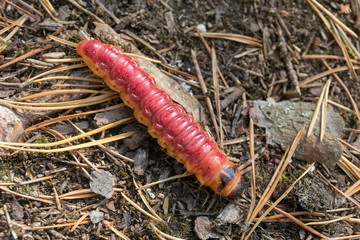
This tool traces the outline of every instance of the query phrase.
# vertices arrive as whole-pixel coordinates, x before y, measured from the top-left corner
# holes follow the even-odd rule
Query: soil
[[[74,80],[58,80],[26,85],[21,83],[47,70],[74,63],[57,63],[46,65],[44,53],[65,52],[64,59],[78,57],[74,48],[48,38],[49,34],[77,43],[89,36],[113,44],[111,36],[99,36],[95,23],[101,21],[140,50],[146,56],[158,60],[182,72],[196,76],[190,50],[195,50],[200,69],[207,86],[213,83],[212,61],[204,44],[196,35],[195,26],[208,32],[219,32],[245,35],[261,41],[262,47],[242,43],[225,39],[205,38],[210,47],[215,49],[217,62],[228,87],[220,80],[220,99],[228,102],[221,112],[224,141],[237,140],[224,146],[224,150],[238,166],[245,166],[244,175],[246,186],[242,197],[236,201],[216,195],[209,189],[200,185],[194,176],[182,177],[149,187],[143,193],[149,204],[163,221],[155,221],[132,206],[122,194],[149,212],[136,189],[135,182],[141,186],[169,177],[185,173],[186,169],[163,151],[156,141],[150,137],[143,126],[134,121],[94,135],[94,140],[132,131],[138,132],[125,140],[105,144],[106,147],[135,161],[130,162],[94,146],[78,150],[99,168],[112,174],[117,190],[108,198],[98,195],[81,196],[77,199],[64,199],[58,202],[46,203],[19,196],[13,192],[35,197],[52,196],[90,188],[89,178],[80,167],[92,172],[88,165],[76,163],[70,151],[49,154],[7,150],[0,158],[0,239],[13,239],[15,234],[22,239],[119,239],[113,227],[131,239],[157,239],[153,226],[174,237],[188,239],[240,239],[256,223],[245,224],[251,203],[251,172],[249,167],[249,108],[251,100],[292,101],[316,102],[322,87],[328,79],[332,79],[329,99],[353,110],[352,104],[341,85],[330,75],[321,78],[306,87],[301,87],[301,96],[296,91],[297,83],[327,70],[321,60],[305,60],[303,56],[313,54],[342,55],[341,50],[327,28],[306,1],[246,0],[179,0],[173,1],[141,0],[77,1],[89,14],[75,6],[72,1],[52,1],[56,22],[38,1],[27,1],[35,10],[17,3],[40,20],[29,19],[8,41],[0,56],[0,64],[6,63],[32,50],[51,44],[52,48],[2,69],[0,73],[1,98],[14,100],[33,93],[59,89],[59,84],[89,84]],[[339,194],[321,177],[319,172],[338,189],[344,192],[359,179],[359,175],[352,175],[336,165],[317,164],[314,171],[309,172],[277,206],[287,213],[300,213],[294,216],[303,221],[327,221],[350,216],[354,221],[334,221],[310,226],[327,237],[359,235],[359,207]],[[256,189],[258,197],[264,192],[284,154],[282,147],[275,144],[268,145],[264,128],[255,127],[255,169]],[[263,220],[248,239],[321,239],[284,216],[281,220]],[[204,94],[192,79],[156,64],[157,68],[171,73],[186,82],[187,96],[198,99],[207,117],[200,122],[210,134],[216,138],[215,129],[204,98],[210,97],[216,113],[214,93]],[[71,119],[87,132],[113,121],[131,116],[128,108],[114,110]],[[270,199],[275,202],[310,164],[293,158]],[[350,28],[359,33],[355,6],[350,12],[345,10],[351,5],[348,1],[322,1],[323,5]],[[62,115],[66,111],[53,111],[40,114],[32,111],[13,109],[19,116],[27,118],[19,129]],[[17,141],[43,143],[56,141],[57,137],[43,128],[20,135]],[[360,84],[348,70],[337,72],[360,108]],[[32,100],[39,102],[60,102],[86,98],[91,94],[64,95]],[[67,122],[46,126],[63,133],[67,139],[80,133]],[[356,115],[335,107],[343,118],[347,129],[356,129],[359,125]],[[73,110],[66,114],[78,113],[104,108],[122,102],[117,98],[106,102]],[[6,0],[0,8],[2,16],[15,20],[25,14],[8,5]],[[33,228],[76,222],[86,214],[90,214],[88,222],[72,230],[72,225],[38,230]],[[57,75],[96,77],[84,68],[52,74]],[[341,138],[355,145],[359,142],[358,133],[343,131]],[[15,184],[5,188],[3,183],[23,182],[54,175],[50,179],[30,184]],[[344,60],[326,60],[331,68],[347,65]],[[344,150],[354,165],[359,166],[356,153]],[[73,144],[89,142],[81,138]],[[355,201],[359,200],[359,193],[351,196]],[[355,46],[359,43],[357,39],[351,38]],[[279,214],[272,210],[268,216]],[[44,15],[38,16],[36,9]],[[103,90],[106,86],[95,89]],[[266,210],[266,205],[259,216]],[[351,1],[354,5],[359,1]]]

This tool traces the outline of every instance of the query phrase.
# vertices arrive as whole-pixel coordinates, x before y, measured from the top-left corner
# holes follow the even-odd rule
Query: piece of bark
[[[239,98],[240,98],[245,91],[245,89],[244,88],[240,86],[239,88],[227,96],[226,97],[225,99],[221,100],[220,105],[220,109],[222,110],[224,109]]]

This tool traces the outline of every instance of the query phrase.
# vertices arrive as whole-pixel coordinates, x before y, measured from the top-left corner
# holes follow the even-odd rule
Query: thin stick
[[[329,79],[325,85],[325,89],[324,98],[322,105],[321,125],[320,130],[320,142],[322,142],[325,132],[326,125],[327,107],[329,91],[330,86],[331,82]]]
[[[0,186],[0,190],[2,190],[10,194],[20,197],[32,200],[37,201],[43,202],[49,204],[54,204],[54,202],[52,201],[41,198],[39,198],[27,195],[10,190],[6,187],[4,186]]]
[[[5,0],[5,2],[13,7],[18,10],[22,12],[32,18],[36,21],[40,21],[40,19],[34,16],[34,15],[20,7],[13,3],[7,0]]]
[[[76,48],[77,44],[73,42],[57,37],[52,35],[49,35],[48,37],[53,40],[69,46],[74,47]]]
[[[346,194],[339,189],[337,188],[328,180],[318,171],[317,171],[320,176],[321,176],[323,180],[325,180],[328,184],[330,186],[337,192],[345,198],[347,199],[353,203],[359,208],[360,208],[360,203],[350,196]]]
[[[256,200],[256,183],[255,160],[255,155],[254,136],[254,126],[252,118],[250,116],[249,131],[249,146],[250,150],[251,166],[251,202],[248,213],[247,220],[246,219],[247,224],[250,224],[250,220],[255,206]]]
[[[207,51],[211,58],[212,54],[211,56],[211,50],[208,44],[202,34],[197,28],[196,26],[195,29],[200,39],[204,45],[207,50]],[[222,81],[226,88],[230,88],[229,87],[220,69],[218,65],[217,64],[216,68],[220,77],[222,80]]]
[[[14,183],[16,182],[6,183],[0,183],[0,186],[8,186],[12,185],[10,186],[21,185],[25,185],[34,183],[43,181],[48,180],[55,177],[57,175],[51,175],[49,176],[42,177],[40,178],[36,178],[28,181],[18,182]]]
[[[357,34],[354,32],[344,24],[329,11],[318,2],[315,0],[309,0],[312,1],[318,7],[323,11],[334,21],[339,25],[346,31],[353,36],[353,37],[358,38]]]
[[[135,180],[135,178],[133,178],[133,181],[134,185],[136,188],[141,198],[145,205],[152,214],[153,216],[157,218],[158,222],[159,221],[163,220],[161,219],[150,205],[143,194],[141,189],[139,187]]]
[[[90,215],[90,212],[88,212],[86,213],[78,219],[71,229],[70,232],[74,232],[76,229],[85,218]]]
[[[5,145],[14,146],[31,147],[35,148],[38,147],[42,147],[46,148],[60,145],[75,141],[95,134],[106,130],[120,125],[127,122],[132,119],[133,119],[133,117],[129,117],[129,118],[122,119],[112,123],[106,125],[101,127],[79,135],[63,140],[50,143],[40,143],[42,144],[34,143],[22,143],[4,142],[0,142],[0,144]]]
[[[17,0],[19,3],[20,4],[24,6],[34,12],[38,15],[42,17],[44,16],[43,14],[32,6],[21,0]]]
[[[72,226],[77,223],[76,222],[66,223],[54,225],[48,226],[41,226],[37,227],[27,226],[23,224],[20,224],[16,223],[13,221],[14,224],[24,229],[25,230],[33,231],[40,230],[50,229],[57,228],[61,228],[69,226]],[[85,220],[80,223],[81,224],[88,224],[92,222],[89,220]]]
[[[316,235],[322,239],[330,239],[321,233],[310,227],[290,214],[276,207],[274,207],[274,210],[280,213],[285,216],[292,221],[297,224],[301,227],[314,234],[315,235]]]
[[[85,81],[97,83],[102,83],[104,82],[103,79],[99,79],[93,78],[84,77],[66,76],[53,76],[51,77],[47,77],[39,79],[33,81],[33,83],[39,83],[43,81],[54,80],[60,79],[63,80],[72,80]]]
[[[216,53],[214,48],[211,49],[212,70],[213,84],[214,92],[215,104],[219,125],[218,130],[219,136],[217,136],[217,141],[218,139],[220,148],[223,148],[223,137],[222,124],[221,117],[220,100],[220,96],[219,81],[217,72],[216,68],[217,64],[217,60]]]
[[[205,96],[205,101],[207,105],[212,121],[214,126],[217,138],[218,139],[220,138],[219,129],[215,116],[213,106],[212,106],[210,98],[207,95],[208,91],[200,69],[198,62],[196,58],[196,53],[195,51],[191,49],[191,54],[194,66],[195,71],[200,84],[201,89],[203,93]]]
[[[264,217],[270,213],[270,211],[274,209],[288,194],[295,186],[299,180],[300,180],[312,169],[315,164],[316,163],[312,163],[300,177],[294,181],[288,189],[268,208],[255,224],[248,234],[245,238],[245,240],[249,239],[249,238],[254,231],[261,222]],[[322,235],[325,239],[329,239],[326,236]]]
[[[84,8],[79,4],[76,1],[72,0],[67,0],[71,3],[76,7],[87,14],[93,17],[99,22],[104,24],[105,22],[103,20],[93,13]]]
[[[5,203],[3,206],[5,214],[5,218],[8,224],[9,228],[10,231],[12,236],[15,240],[19,238],[18,237],[15,231],[14,230],[13,226],[9,213],[7,209],[7,205]]]
[[[153,220],[158,221],[158,218],[155,217],[149,213],[145,211],[145,210],[140,207],[134,202],[130,199],[123,193],[121,191],[121,195],[133,206],[138,210],[147,216],[153,219]]]
[[[299,87],[303,87],[303,86],[312,82],[318,79],[320,79],[326,76],[337,72],[349,70],[349,67],[347,66],[344,66],[340,67],[334,68],[330,70],[328,70],[310,77],[304,80],[299,83]],[[355,71],[356,70],[360,69],[360,66],[354,66]]]
[[[333,75],[336,81],[342,86],[350,100],[351,103],[356,113],[358,120],[360,120],[360,112],[356,102],[355,101],[352,96],[350,92],[344,83],[337,74],[333,73]],[[323,60],[323,63],[325,66],[329,71],[332,70],[331,68],[325,60]]]
[[[20,28],[19,26],[16,26],[4,39],[5,42],[9,41],[15,34]],[[21,16],[18,20],[17,18],[16,22],[21,25],[25,23],[25,22],[28,18],[28,16],[26,15]],[[1,52],[3,49],[0,50],[0,51]],[[6,47],[5,45],[4,49]]]
[[[29,79],[22,84],[23,87],[27,86],[29,84],[33,83],[33,81],[45,75],[52,74],[57,72],[61,72],[67,70],[69,70],[77,68],[88,67],[85,63],[80,63],[82,64],[77,64],[69,66],[65,66],[50,70],[37,75]]]
[[[307,134],[307,136],[308,138],[311,134],[316,122],[321,105],[322,102],[326,91],[327,85],[330,84],[330,80],[328,80],[324,86],[320,95],[319,99],[317,103],[314,111],[313,114],[312,118],[310,122]]]
[[[160,234],[162,236],[166,237],[166,239],[175,240],[185,240],[185,239],[174,237],[170,235],[165,233],[160,230],[155,226],[153,225],[155,224],[150,223],[151,226],[155,232],[156,234],[156,232]]]
[[[32,56],[44,51],[45,51],[53,47],[52,45],[48,45],[43,48],[39,48],[31,51],[10,61],[0,66],[0,69],[4,68],[13,64],[17,62]]]
[[[106,138],[98,140],[94,142],[89,142],[82,144],[75,145],[73,146],[56,149],[41,149],[23,148],[15,147],[7,145],[1,144],[0,143],[0,147],[12,149],[17,150],[32,152],[47,153],[51,153],[69,151],[77,149],[90,147],[119,140],[130,136],[136,133],[134,132],[127,132],[129,133],[125,133]]]
[[[53,124],[60,121],[71,119],[77,117],[88,115],[90,114],[103,112],[119,108],[125,106],[123,103],[115,105],[105,108],[89,111],[75,114],[62,116],[52,119],[43,121],[43,122],[37,124],[27,128],[25,131],[30,131]]]
[[[59,90],[56,90],[46,91],[34,94],[17,99],[17,101],[23,101],[46,96],[69,94],[84,93],[88,93],[111,94],[114,92],[112,91],[103,91],[88,89],[63,89]]]
[[[193,175],[193,174],[186,172],[185,173],[169,177],[168,178],[153,182],[150,183],[143,186],[139,188],[140,190],[148,188],[156,185],[162,183],[173,180],[178,179],[189,176]]]
[[[129,238],[125,236],[126,235],[115,228],[113,227],[111,223],[105,220],[103,220],[103,221],[105,225],[106,226],[112,230],[115,234],[124,240],[130,240]]]

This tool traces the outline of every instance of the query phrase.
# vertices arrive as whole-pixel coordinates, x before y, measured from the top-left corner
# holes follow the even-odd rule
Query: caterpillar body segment
[[[156,139],[161,146],[167,150],[168,154],[184,164],[185,168],[190,172],[194,174],[201,184],[209,187],[217,193],[223,196],[230,197],[239,197],[243,191],[244,185],[240,170],[229,160],[224,152],[218,148],[216,142],[203,130],[201,126],[194,121],[192,116],[186,113],[181,106],[173,102],[169,94],[158,88],[153,77],[142,70],[137,62],[132,58],[124,54],[114,46],[103,44],[95,40],[81,41],[77,47],[77,53],[82,57],[84,61],[95,74],[104,79],[105,83],[111,88],[119,93],[124,103],[134,110],[134,115],[139,122],[147,126],[149,134]]]

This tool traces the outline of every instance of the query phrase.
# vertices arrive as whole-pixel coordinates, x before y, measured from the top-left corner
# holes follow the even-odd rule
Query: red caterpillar
[[[82,57],[84,61],[95,74],[104,79],[106,84],[115,91],[119,92],[121,97],[125,104],[132,108],[135,116],[139,122],[147,126],[149,134],[156,139],[161,146],[167,150],[168,154],[184,164],[187,170],[195,175],[201,184],[208,186],[217,193],[223,196],[234,197],[239,197],[244,189],[243,179],[238,168],[227,157],[224,153],[202,128],[201,126],[194,121],[192,116],[186,113],[180,105],[174,103],[169,95],[158,88],[153,77],[141,69],[136,61],[130,57],[123,54],[120,50],[113,46],[103,44],[95,40],[81,41],[77,46],[77,53]]]

